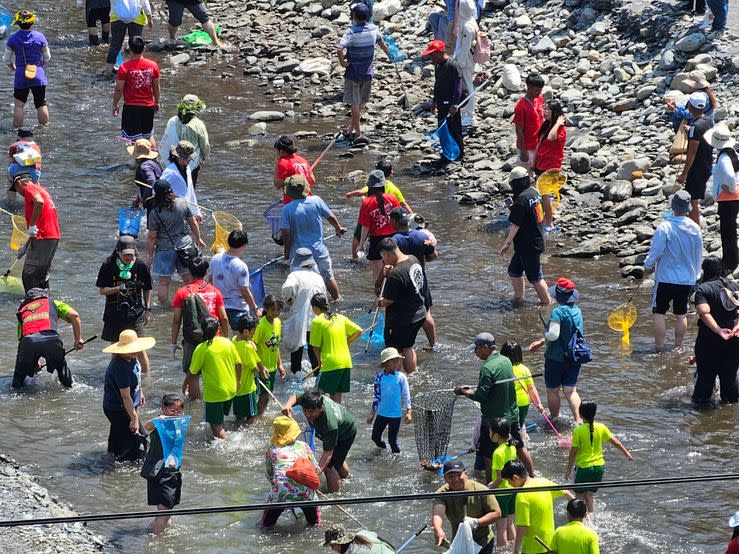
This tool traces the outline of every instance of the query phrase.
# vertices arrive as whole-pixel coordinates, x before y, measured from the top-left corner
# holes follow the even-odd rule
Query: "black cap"
[[[408,225],[408,219],[409,213],[402,207],[394,207],[389,213],[389,217],[393,219],[398,221],[399,224],[404,225]]]
[[[163,195],[167,194],[172,191],[171,185],[167,180],[163,179],[158,179],[153,186],[153,190],[155,195]]]
[[[458,460],[450,460],[445,463],[443,467],[443,472],[444,476],[451,473],[460,473],[467,470],[466,469],[462,461]]]
[[[11,191],[16,191],[16,185],[18,181],[23,180],[32,180],[31,174],[27,172],[19,172],[13,176],[11,185],[8,190]]]
[[[17,137],[20,139],[32,138],[34,135],[32,130],[23,128],[19,128],[17,132]]]

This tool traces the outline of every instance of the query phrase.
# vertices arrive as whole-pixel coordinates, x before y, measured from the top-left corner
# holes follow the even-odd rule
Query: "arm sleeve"
[[[516,225],[521,226],[524,220],[525,214],[525,207],[520,199],[520,195],[518,200],[517,199],[511,207],[511,210],[508,219],[508,221]]]
[[[705,296],[705,291],[704,291],[702,286],[699,286],[696,290],[694,298],[694,303],[695,305],[704,304],[708,304],[708,302]]]
[[[149,268],[142,262],[140,266],[140,271],[138,275],[138,279],[142,286],[143,290],[148,291],[152,290],[153,286],[152,285],[151,274]]]
[[[338,44],[338,49],[344,49],[348,47],[351,43],[351,40],[352,34],[351,30],[347,30],[340,40]]]
[[[381,398],[381,384],[382,372],[379,372],[376,376],[374,380],[373,387],[373,394],[372,411],[377,413]]]
[[[647,258],[645,259],[644,266],[648,269],[652,269],[656,264],[658,262],[664,251],[666,246],[666,234],[662,227],[662,223],[657,228],[654,235]]]
[[[371,221],[369,215],[369,211],[367,202],[363,202],[360,208],[358,219],[358,222],[360,225],[370,227],[371,225]]]
[[[108,269],[107,264],[103,264],[100,268],[95,284],[96,287],[109,287],[113,285],[112,273]]]
[[[389,274],[386,278],[385,285],[383,293],[383,298],[395,301],[398,297],[400,290],[400,286],[398,282],[398,278],[394,274]]]
[[[348,318],[346,318],[345,321],[345,333],[347,337],[352,335],[353,334],[358,331],[361,331],[362,328],[358,325]]]
[[[701,263],[703,256],[703,242],[702,235],[699,233],[696,240],[694,242],[694,260],[696,260],[696,273],[695,277],[697,281],[700,278],[701,272]]]
[[[290,223],[288,215],[288,210],[287,210],[283,208],[281,212],[279,228],[282,229],[289,230],[290,228]],[[278,176],[279,178],[279,173]]]
[[[410,397],[408,381],[406,375],[401,373],[400,375],[401,383],[401,394],[404,406],[406,410],[411,409],[411,401]]]
[[[545,332],[544,336],[547,341],[553,342],[559,339],[560,333],[560,322],[556,321],[550,320],[549,325],[547,332]]]
[[[189,372],[194,375],[198,374],[202,369],[206,351],[207,351],[207,343],[202,343],[195,348],[190,365]]]
[[[320,199],[319,203],[318,201],[318,206],[320,215],[324,218],[329,218],[333,216],[333,213],[323,199]]]
[[[311,324],[310,335],[311,333],[310,342],[310,346],[315,347],[321,348],[322,344],[322,334],[320,328],[320,321],[316,317]]]

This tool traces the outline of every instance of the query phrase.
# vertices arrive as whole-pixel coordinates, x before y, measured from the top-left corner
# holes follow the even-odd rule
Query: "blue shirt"
[[[290,260],[294,258],[296,249],[303,247],[310,248],[315,257],[328,257],[328,251],[323,241],[323,218],[330,218],[333,214],[324,201],[319,197],[314,195],[303,199],[295,199],[282,207],[280,223],[280,229],[288,229],[291,235]]]
[[[559,322],[560,326],[560,332],[559,337],[556,341],[552,342],[547,341],[547,347],[545,355],[545,359],[562,362],[566,360],[565,355],[565,351],[575,331],[575,326],[584,332],[582,313],[578,306],[574,304],[568,304],[559,306],[552,311],[550,315],[550,320]]]
[[[347,50],[346,60],[350,63],[345,72],[345,77],[353,81],[358,82],[369,81],[372,77],[372,65],[375,47],[376,44],[383,41],[381,34],[375,25],[371,22],[360,24],[352,25],[349,30],[345,33],[339,43],[338,48]]]
[[[696,223],[686,216],[673,216],[666,217],[660,224],[655,231],[647,258],[644,263],[645,268],[650,269],[655,268],[655,282],[660,283],[666,283],[686,285],[694,285],[700,276],[703,246],[700,227]]]
[[[425,255],[434,252],[434,246],[426,246],[425,242],[428,238],[422,231],[415,230],[403,231],[395,234],[392,238],[396,243],[401,252],[407,255],[414,255],[417,259],[425,273]]]
[[[398,371],[387,373],[383,370],[376,375],[374,382],[374,392],[372,410],[377,412],[381,416],[391,418],[398,418],[402,416],[403,406],[407,411],[411,406],[408,382],[405,373]]]
[[[138,408],[141,402],[141,368],[137,359],[133,358],[130,362],[119,356],[115,355],[111,359],[105,373],[103,408],[112,411],[125,411],[120,393],[120,389],[129,388],[134,407]]]

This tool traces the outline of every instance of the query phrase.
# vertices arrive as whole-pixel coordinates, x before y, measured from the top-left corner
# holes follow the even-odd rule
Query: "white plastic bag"
[[[449,550],[444,554],[477,554],[481,549],[481,547],[475,543],[469,523],[463,521],[459,526],[456,534]]]

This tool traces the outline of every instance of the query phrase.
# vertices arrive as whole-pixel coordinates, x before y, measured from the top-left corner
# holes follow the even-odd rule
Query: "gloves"
[[[477,519],[469,517],[464,517],[464,521],[469,524],[471,530],[474,531],[479,528],[479,523]]]
[[[36,225],[31,225],[28,229],[28,233],[30,237],[35,238],[37,237],[38,233],[38,229]]]
[[[176,359],[177,357],[177,351],[181,349],[181,348],[179,345],[175,344],[170,344],[171,353],[173,358]]]

